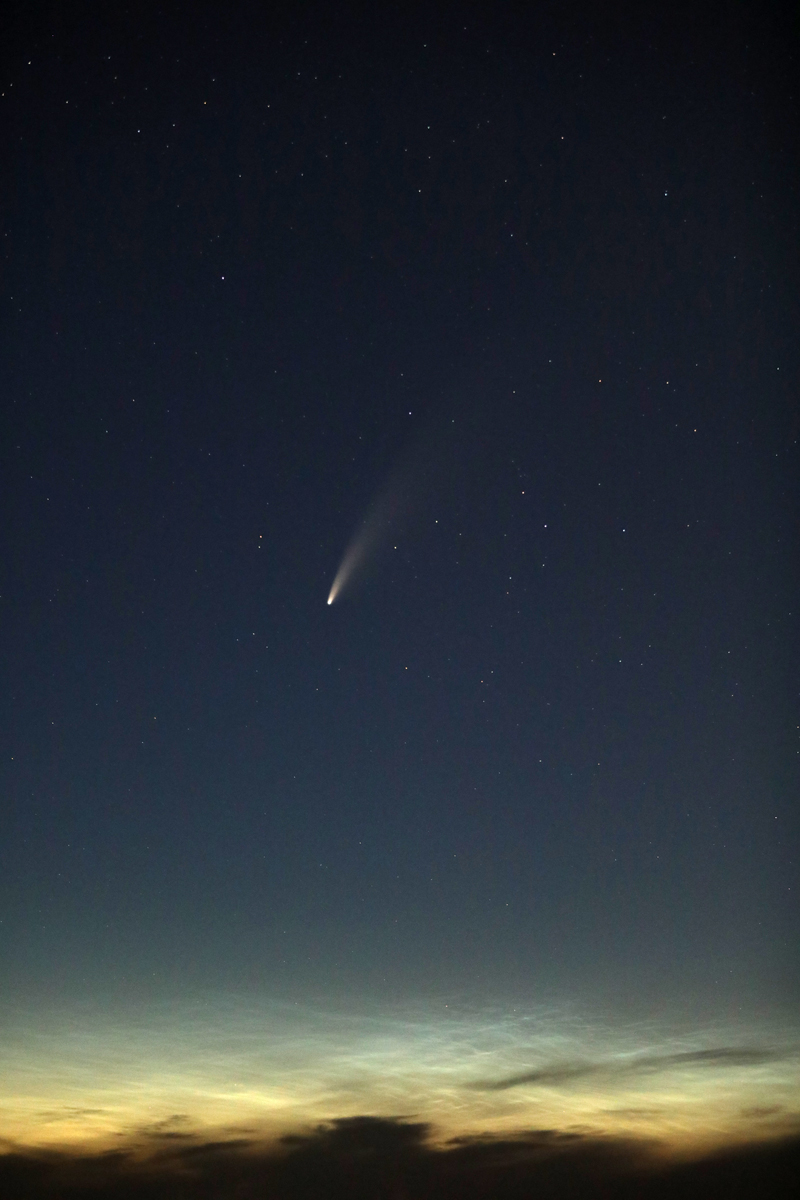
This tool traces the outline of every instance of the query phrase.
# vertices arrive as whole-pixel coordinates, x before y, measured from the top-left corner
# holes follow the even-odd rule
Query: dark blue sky
[[[18,10],[3,58],[2,531],[1,990],[30,1007],[89,996],[185,999],[238,990],[271,998],[328,996],[356,1004],[458,995],[476,1003],[579,1002],[625,1013],[739,1014],[797,1005],[796,867],[797,176],[790,136],[794,72],[780,17],[746,5],[679,21],[638,8],[625,18],[546,5],[487,16],[485,6],[434,13],[181,9],[100,13],[80,6]],[[389,486],[410,510],[406,520],[379,524],[371,572],[330,607],[325,601],[346,548]]]

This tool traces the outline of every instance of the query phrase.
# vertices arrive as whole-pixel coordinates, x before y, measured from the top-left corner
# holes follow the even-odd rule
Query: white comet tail
[[[327,602],[329,607],[361,580],[383,551],[396,544],[399,534],[406,530],[415,514],[423,511],[427,499],[434,496],[451,473],[447,465],[454,462],[454,450],[450,444],[451,426],[447,425],[447,442],[440,435],[435,438],[428,434],[423,441],[419,441],[404,454],[373,501],[366,517],[354,534],[346,550],[331,587]]]
[[[362,571],[366,561],[374,552],[388,524],[388,520],[395,507],[394,497],[383,497],[353,539],[347,549],[331,586],[327,602],[330,606]]]

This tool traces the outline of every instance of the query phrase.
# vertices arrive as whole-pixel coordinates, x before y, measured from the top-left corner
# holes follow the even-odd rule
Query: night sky
[[[533,1135],[686,1151],[796,1135],[800,1131],[797,691],[798,375],[796,31],[779,6],[520,6],[94,5],[10,5],[2,54],[1,536],[0,1143],[13,1158],[124,1147],[279,1142],[300,1157],[367,1130],[434,1148]]]

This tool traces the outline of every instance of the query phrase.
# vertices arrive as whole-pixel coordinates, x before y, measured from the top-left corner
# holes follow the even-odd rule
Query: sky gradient
[[[798,1135],[797,504],[797,171],[789,133],[796,115],[791,42],[780,12],[743,5],[681,19],[652,11],[464,6],[428,12],[241,6],[236,9],[14,7],[2,60],[3,215],[2,426],[2,842],[0,846],[0,1139],[8,1154],[150,1145],[162,1135],[263,1144],[360,1118],[419,1124],[429,1148],[538,1133],[693,1153]]]

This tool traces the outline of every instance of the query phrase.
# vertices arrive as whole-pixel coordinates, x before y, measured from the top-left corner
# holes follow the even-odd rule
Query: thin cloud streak
[[[501,1091],[524,1085],[554,1086],[590,1077],[624,1077],[698,1066],[717,1067],[745,1067],[780,1061],[787,1057],[786,1052],[760,1048],[719,1047],[711,1049],[660,1055],[646,1055],[628,1061],[560,1064],[523,1073],[498,1080],[479,1082],[470,1085],[477,1090]]]

